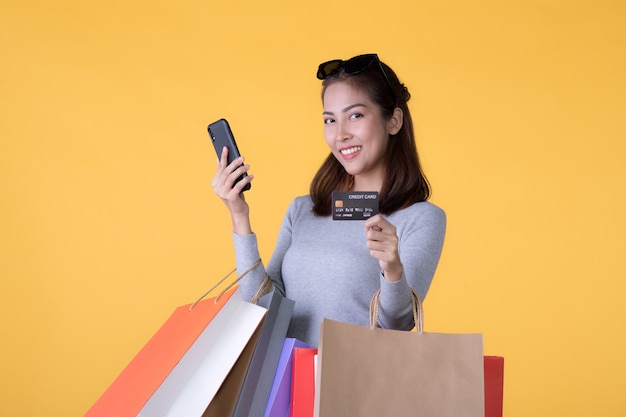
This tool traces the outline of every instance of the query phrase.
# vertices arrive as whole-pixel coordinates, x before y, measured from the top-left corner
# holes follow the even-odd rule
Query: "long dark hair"
[[[380,107],[384,120],[391,118],[396,107],[403,111],[403,123],[401,129],[391,137],[384,155],[385,175],[379,197],[380,212],[387,215],[418,202],[425,201],[430,197],[430,186],[421,168],[417,151],[412,120],[407,103],[410,98],[410,93],[391,68],[381,62],[393,90],[393,94],[383,74],[378,66],[373,64],[358,74],[348,74],[342,70],[324,80],[322,84],[322,100],[328,86],[337,82],[346,82],[366,93],[371,100]],[[313,211],[317,216],[327,216],[331,214],[332,208],[331,196],[333,191],[345,191],[349,189],[353,180],[336,158],[330,153],[317,172],[310,185],[310,195],[314,204]]]

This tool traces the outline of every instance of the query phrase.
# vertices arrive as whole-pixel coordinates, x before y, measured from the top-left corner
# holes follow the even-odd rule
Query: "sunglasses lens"
[[[346,73],[352,75],[357,74],[362,72],[373,62],[377,55],[371,54],[363,55],[354,57],[349,60],[345,62],[344,68]]]
[[[355,75],[364,71],[376,60],[383,76],[397,105],[398,101],[392,85],[382,64],[378,58],[377,54],[365,54],[363,55],[356,56],[346,61],[338,59],[326,62],[319,65],[317,75],[318,79],[323,80],[338,73],[343,68],[346,74]]]
[[[332,75],[340,69],[343,63],[343,60],[335,60],[329,61],[324,63],[319,66],[317,74],[317,78],[322,80]]]

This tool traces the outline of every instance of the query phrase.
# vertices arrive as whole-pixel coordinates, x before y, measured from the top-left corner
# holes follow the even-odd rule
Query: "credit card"
[[[341,192],[337,191],[332,193],[332,200],[333,220],[364,220],[379,213],[379,209],[378,192]]]

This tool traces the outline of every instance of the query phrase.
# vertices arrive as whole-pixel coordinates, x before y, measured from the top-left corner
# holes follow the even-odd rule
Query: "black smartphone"
[[[224,147],[228,147],[228,156],[227,160],[229,165],[234,160],[240,156],[240,154],[235,139],[229,124],[226,119],[223,118],[208,125],[208,132],[218,158],[220,158]],[[249,182],[243,189],[244,192],[251,188],[251,184]],[[245,172],[242,176],[237,179],[237,182],[247,175]]]

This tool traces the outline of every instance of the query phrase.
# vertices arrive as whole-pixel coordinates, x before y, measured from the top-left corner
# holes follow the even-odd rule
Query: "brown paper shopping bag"
[[[315,417],[359,416],[365,417],[484,417],[484,387],[482,334],[448,334],[423,332],[422,304],[416,294],[412,293],[417,332],[410,332],[377,328],[378,294],[373,297],[371,309],[371,327],[354,325],[325,319],[322,324],[319,345],[315,411]]]

